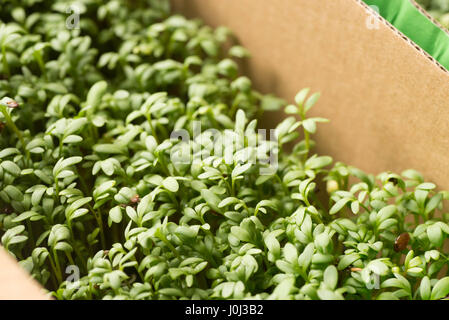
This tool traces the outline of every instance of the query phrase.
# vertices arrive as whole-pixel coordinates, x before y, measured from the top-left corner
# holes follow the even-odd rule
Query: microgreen
[[[239,73],[239,60],[249,57],[247,50],[234,43],[227,28],[212,29],[198,21],[171,14],[167,1],[81,0],[79,28],[67,28],[67,1],[30,0],[5,2],[0,13],[0,112],[0,228],[1,244],[38,281],[57,299],[441,299],[449,295],[448,258],[444,245],[449,232],[443,201],[448,199],[449,193],[438,190],[416,171],[408,170],[400,175],[388,172],[374,176],[314,152],[312,136],[326,119],[309,116],[312,108],[318,108],[319,94],[302,89],[290,105],[273,95],[264,95],[253,89],[251,80]],[[258,119],[264,110],[278,110],[281,106],[287,115],[264,140]],[[294,144],[290,152],[287,145]]]

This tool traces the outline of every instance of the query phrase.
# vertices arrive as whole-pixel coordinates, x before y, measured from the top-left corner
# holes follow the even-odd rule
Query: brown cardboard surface
[[[372,173],[388,170],[399,172],[410,167],[420,170],[428,179],[437,183],[440,188],[449,189],[449,121],[449,74],[379,16],[374,21],[366,6],[359,0],[173,0],[175,9],[192,17],[199,17],[212,26],[224,25],[230,28],[242,44],[251,51],[252,57],[245,67],[245,71],[252,79],[259,90],[268,93],[274,93],[289,100],[303,87],[310,87],[314,90],[322,92],[322,97],[314,110],[315,115],[327,117],[332,123],[320,125],[316,137],[318,153],[332,155],[335,160],[340,160]],[[46,298],[35,282],[0,248],[0,299],[40,299]],[[274,124],[280,119],[281,115],[271,116],[266,125]],[[368,28],[374,24],[377,28]]]
[[[50,299],[44,293],[43,289],[39,285],[38,283],[31,279],[31,277],[19,266],[18,266],[13,257],[8,254],[1,246],[0,249],[0,300],[37,300]]]
[[[252,57],[248,62],[247,72],[259,90],[268,93],[273,92],[291,101],[298,90],[306,86],[322,93],[322,98],[314,109],[315,114],[331,119],[331,123],[320,125],[316,136],[317,152],[333,156],[335,160],[340,160],[375,174],[385,170],[399,172],[412,167],[422,172],[428,180],[436,182],[440,188],[449,189],[449,151],[449,74],[380,17],[374,21],[378,28],[367,28],[373,25],[372,16],[360,0],[174,0],[174,8],[193,17],[199,17],[212,26],[224,25],[230,28],[241,43],[251,51]]]

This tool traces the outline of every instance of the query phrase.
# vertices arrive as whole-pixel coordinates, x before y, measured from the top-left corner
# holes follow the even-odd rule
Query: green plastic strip
[[[410,0],[363,0],[366,4],[379,7],[379,14],[383,17],[431,56],[435,58],[442,66],[449,70],[449,35],[432,22],[431,20],[420,12]]]

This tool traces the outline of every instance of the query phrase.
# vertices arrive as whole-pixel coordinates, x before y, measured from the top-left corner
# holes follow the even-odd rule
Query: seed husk
[[[403,233],[397,237],[394,244],[394,250],[397,252],[399,252],[405,249],[407,246],[410,240],[410,237],[409,233]]]

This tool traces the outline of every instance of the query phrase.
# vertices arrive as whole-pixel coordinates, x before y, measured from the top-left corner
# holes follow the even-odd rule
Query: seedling
[[[87,1],[80,9],[79,28],[66,29],[67,1],[33,1],[4,3],[0,15],[1,76],[0,87],[1,132],[0,137],[0,233],[2,245],[56,299],[443,299],[449,294],[448,257],[444,244],[449,232],[443,201],[449,197],[447,192],[439,191],[416,171],[408,170],[399,175],[388,172],[375,177],[343,163],[333,163],[332,157],[315,155],[312,137],[323,118],[309,117],[309,111],[318,102],[319,94],[310,94],[308,88],[300,91],[290,106],[279,98],[254,91],[250,79],[239,75],[238,60],[249,55],[240,45],[224,50],[233,41],[227,28],[208,28],[198,21],[171,14],[165,1],[94,1]],[[274,110],[282,108],[291,115],[276,126],[274,139],[262,139],[257,119],[264,110]],[[235,148],[230,152],[219,153],[213,140],[214,136],[234,140]],[[172,138],[171,133],[183,129],[190,137],[187,142]],[[174,161],[173,155],[185,154],[192,155],[192,161]],[[273,154],[277,158],[275,170],[269,170]],[[202,129],[199,135],[194,132],[198,122]],[[296,142],[291,152],[284,145]]]

